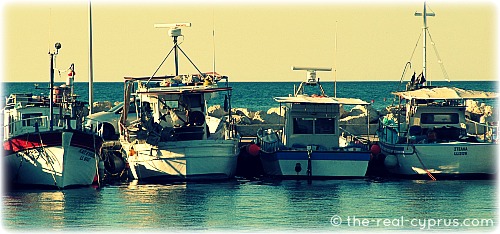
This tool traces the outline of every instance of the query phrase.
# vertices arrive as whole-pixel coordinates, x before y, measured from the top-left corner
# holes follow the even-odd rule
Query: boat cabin
[[[429,143],[459,141],[477,142],[477,138],[467,136],[467,121],[465,113],[466,109],[465,100],[470,99],[487,99],[494,98],[496,94],[489,92],[470,91],[452,87],[423,87],[423,88],[401,92],[394,93],[400,100],[401,109],[392,125],[385,119],[381,122],[386,124],[381,136],[386,141],[394,143],[403,143],[407,142],[418,143]]]
[[[3,110],[4,118],[4,140],[14,136],[32,132],[39,132],[48,131],[50,128],[50,98],[43,96],[35,96],[30,93],[17,93],[13,94],[10,94],[6,101],[6,105]],[[66,96],[58,92],[54,94],[54,110],[53,119],[54,127],[61,129],[67,126],[69,126],[74,129],[80,129],[82,126],[81,121],[69,121],[78,118],[83,121],[84,112],[84,102],[76,102],[73,100],[67,100],[62,97]],[[55,87],[56,91],[64,88]]]
[[[169,76],[161,78],[157,77],[153,79],[145,78],[125,78],[129,84],[137,83],[137,90],[134,92],[136,103],[139,124],[137,134],[132,137],[129,141],[134,139],[145,140],[154,145],[162,141],[204,140],[210,136],[210,132],[206,123],[207,101],[217,96],[217,92],[226,91],[230,91],[231,87],[218,87],[217,84],[203,82],[199,83],[186,82],[185,77],[178,76],[173,78]],[[133,121],[127,121],[129,125],[134,125]],[[123,106],[130,106],[128,103]],[[134,86],[130,84],[130,89]]]
[[[290,148],[305,148],[311,145],[317,146],[319,150],[330,150],[341,147],[339,140],[342,135],[339,127],[340,111],[340,105],[366,105],[370,104],[359,99],[343,98],[335,98],[315,96],[308,96],[300,95],[295,97],[276,97],[275,100],[281,104],[285,104],[285,114],[283,134],[281,138],[284,145]]]

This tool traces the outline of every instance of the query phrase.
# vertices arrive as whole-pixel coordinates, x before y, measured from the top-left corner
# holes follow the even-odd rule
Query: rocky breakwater
[[[267,110],[259,110],[255,111],[245,108],[235,108],[231,109],[233,118],[237,126],[237,129],[241,136],[255,136],[257,131],[259,128],[268,129],[281,130],[284,124],[284,108],[275,107]],[[340,108],[341,118],[339,121],[339,126],[355,135],[366,134],[369,129],[371,135],[375,133],[380,113],[371,106],[366,107],[364,106],[358,105],[347,111],[342,107]],[[220,105],[215,105],[208,108],[208,115],[218,118],[225,118],[229,113],[224,111]],[[367,126],[367,115],[370,123],[370,130]]]
[[[357,135],[364,135],[368,132],[373,136],[378,126],[378,122],[381,117],[387,117],[390,119],[396,115],[394,107],[389,106],[381,110],[377,110],[370,105],[366,106],[359,105],[347,110],[341,105],[340,112],[339,126],[351,133]],[[242,136],[255,136],[258,128],[281,130],[284,122],[284,108],[275,107],[267,110],[260,110],[254,111],[247,108],[233,108],[231,111],[238,130]],[[466,115],[468,119],[479,123],[491,125],[497,125],[499,114],[494,107],[469,99],[466,103]],[[221,119],[227,118],[228,113],[219,105],[215,105],[208,108],[208,115]],[[120,102],[113,103],[108,101],[102,102],[93,102],[94,112],[107,111]],[[470,131],[478,131],[477,125],[472,123],[468,123],[466,128]],[[369,127],[366,125],[368,116]]]
[[[261,110],[253,111],[246,108],[235,108],[231,109],[231,113],[235,123],[237,125],[237,129],[241,136],[255,136],[259,128],[281,130],[283,125],[283,121],[284,109],[280,111],[279,107],[275,108],[271,108],[267,111]],[[208,108],[208,115],[218,118],[226,118],[229,113],[225,111],[220,105],[215,105]]]
[[[105,111],[107,111],[113,107],[119,104],[121,102],[115,102],[113,103],[109,101],[102,101],[100,102],[94,102],[93,105],[93,112],[95,113]]]
[[[498,114],[494,109],[492,106],[487,105],[484,103],[480,103],[477,101],[471,100],[467,100],[466,103],[466,114],[468,118],[469,119],[480,123],[492,125],[498,122]]]

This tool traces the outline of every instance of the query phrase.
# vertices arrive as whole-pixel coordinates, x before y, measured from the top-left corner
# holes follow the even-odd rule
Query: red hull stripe
[[[42,147],[62,146],[62,131],[53,131],[51,132],[29,133],[21,135],[11,138],[3,143],[3,148],[5,156],[13,154],[18,152]],[[96,150],[99,151],[101,147],[103,142],[102,138],[86,133],[78,131],[73,131],[73,135],[71,140],[70,145],[73,146],[86,149],[92,151]]]

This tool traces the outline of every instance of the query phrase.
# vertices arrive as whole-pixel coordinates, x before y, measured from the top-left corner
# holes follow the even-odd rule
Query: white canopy
[[[283,103],[302,103],[323,104],[334,104],[355,105],[369,105],[369,103],[361,100],[360,99],[350,98],[343,98],[321,97],[301,96],[297,96],[295,97],[276,97],[274,98],[276,102]]]
[[[410,91],[396,92],[392,93],[405,99],[424,99],[441,100],[448,99],[446,100],[453,99],[492,99],[500,97],[498,93],[492,92],[478,91],[470,90],[466,90],[454,87],[436,87],[432,88],[423,88],[415,90]]]

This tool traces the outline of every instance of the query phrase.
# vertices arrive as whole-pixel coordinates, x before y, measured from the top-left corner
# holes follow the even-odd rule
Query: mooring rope
[[[428,176],[434,181],[436,181],[436,179],[429,171],[426,167],[423,162],[419,156],[417,151],[415,145],[412,144],[413,149],[414,153],[417,157],[420,163]]]

